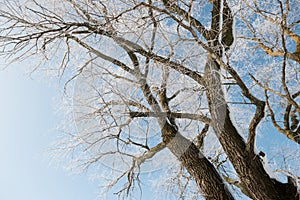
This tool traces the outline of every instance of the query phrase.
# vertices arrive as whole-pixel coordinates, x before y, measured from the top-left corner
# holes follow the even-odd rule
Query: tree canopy
[[[13,62],[30,60],[32,70],[54,72],[64,83],[65,100],[62,105],[66,120],[62,122],[64,132],[55,149],[54,155],[61,155],[69,161],[71,167],[81,170],[91,169],[100,180],[104,194],[111,189],[120,197],[136,198],[137,192],[143,189],[142,182],[151,180],[156,186],[157,194],[167,192],[165,199],[265,199],[300,199],[297,184],[300,180],[299,156],[300,132],[299,120],[300,114],[300,77],[300,3],[296,0],[205,0],[80,0],[40,1],[2,0],[0,11],[0,55]]]

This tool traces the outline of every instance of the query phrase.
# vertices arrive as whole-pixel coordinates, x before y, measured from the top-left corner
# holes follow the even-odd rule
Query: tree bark
[[[163,139],[169,149],[180,161],[182,165],[186,168],[189,173],[197,183],[198,187],[202,192],[205,198],[209,200],[233,200],[234,198],[228,189],[226,185],[220,175],[215,168],[203,154],[199,150],[196,145],[184,137],[170,124],[166,123],[166,124],[162,131],[163,133]]]
[[[247,150],[245,141],[238,132],[231,120],[229,110],[222,89],[220,74],[220,67],[209,55],[207,61],[205,68],[206,82],[206,93],[209,105],[211,116],[212,126],[223,148],[239,176],[241,183],[251,196],[252,199],[264,200],[268,199],[281,200],[294,200],[298,199],[297,189],[290,184],[285,184],[271,178],[265,170],[259,156],[252,151]]]

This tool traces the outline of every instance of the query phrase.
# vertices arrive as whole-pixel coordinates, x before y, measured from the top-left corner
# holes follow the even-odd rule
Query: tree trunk
[[[290,199],[297,200],[297,187],[286,184],[281,183],[276,180],[271,178],[265,170],[261,161],[260,157],[253,152],[248,151],[246,148],[246,143],[237,130],[231,121],[229,111],[222,89],[221,81],[219,73],[220,73],[220,67],[209,55],[207,61],[205,68],[205,76],[206,91],[212,122],[212,126],[223,148],[234,167],[238,175],[243,186],[251,196],[252,199],[266,200],[267,199],[286,200]]]
[[[189,173],[197,183],[198,187],[203,193],[206,199],[211,200],[232,200],[234,199],[223,180],[215,168],[208,160],[199,150],[196,145],[184,137],[172,126],[167,123],[163,129],[163,136],[164,142],[166,142],[169,149],[180,161],[182,165],[186,168]]]

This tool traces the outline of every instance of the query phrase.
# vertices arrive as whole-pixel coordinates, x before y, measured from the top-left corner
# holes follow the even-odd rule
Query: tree
[[[94,166],[102,166],[101,170],[109,170],[110,176],[101,178],[108,181],[105,186],[109,188],[115,187],[119,189],[118,195],[129,194],[140,185],[140,177],[147,165],[151,171],[171,163],[177,178],[170,179],[176,187],[172,192],[177,192],[179,198],[200,198],[199,194],[206,199],[234,199],[238,197],[256,199],[298,199],[297,178],[299,182],[299,158],[300,130],[299,121],[300,113],[299,100],[300,42],[299,29],[300,23],[298,2],[286,0],[247,1],[241,0],[213,0],[203,1],[181,0],[64,0],[56,2],[31,0],[26,2],[18,1],[3,1],[0,9],[2,54],[12,60],[32,59],[35,63],[41,63],[49,72],[52,65],[57,65],[58,74],[65,83],[65,92],[75,88],[72,98],[72,111],[66,116],[75,119],[76,130],[72,124],[58,148],[64,152],[72,152],[72,163],[83,169]],[[271,176],[267,168],[266,152],[256,150],[256,140],[267,149],[273,137],[282,137],[291,148],[285,149],[277,141],[275,153],[284,152],[283,156],[274,161],[288,158],[287,154],[291,154],[292,159],[286,161],[276,170],[276,165],[272,166],[276,173],[276,177]],[[265,140],[258,137],[258,133],[268,135]]]

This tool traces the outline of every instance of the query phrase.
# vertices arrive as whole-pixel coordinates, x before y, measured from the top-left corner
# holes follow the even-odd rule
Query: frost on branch
[[[71,170],[90,171],[100,178],[105,195],[109,189],[121,197],[135,197],[143,187],[144,180],[151,182],[149,176],[156,181],[157,190],[172,192],[167,198],[197,198],[201,195],[207,199],[232,199],[241,194],[241,198],[264,199],[295,199],[297,190],[293,180],[299,177],[294,171],[296,164],[291,160],[285,163],[284,156],[272,160],[272,155],[277,155],[269,146],[273,146],[287,153],[298,148],[299,142],[299,38],[298,34],[299,18],[295,3],[291,1],[246,1],[242,0],[184,1],[156,0],[134,1],[105,0],[95,1],[80,0],[44,1],[30,1],[3,1],[0,10],[0,40],[1,54],[12,61],[31,60],[36,70],[44,70],[59,77],[67,103],[62,106],[66,111],[66,119],[63,123],[64,134],[54,154],[62,153],[70,165]],[[263,151],[268,157],[271,170],[277,169],[276,178],[270,176],[258,151]],[[291,150],[283,149],[284,144],[289,144]],[[273,160],[280,161],[280,170]]]

